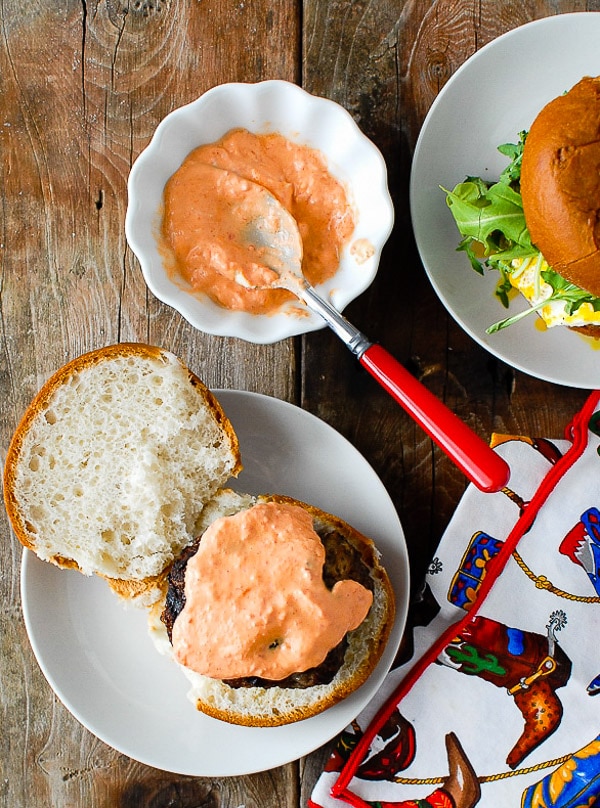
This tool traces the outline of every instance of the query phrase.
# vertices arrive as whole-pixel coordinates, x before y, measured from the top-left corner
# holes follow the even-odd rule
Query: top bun
[[[170,563],[195,536],[197,522],[204,507],[222,485],[242,469],[237,438],[219,403],[205,385],[170,352],[143,344],[121,344],[102,348],[71,361],[48,380],[26,410],[9,447],[4,470],[4,494],[6,509],[18,539],[42,559],[64,567],[77,568],[86,575],[97,574],[108,579],[118,593],[127,598],[145,594]]]
[[[552,268],[567,280],[600,297],[600,78],[585,77],[567,93],[558,97],[545,106],[534,121],[525,141],[521,174],[521,191],[526,222],[532,241]]]

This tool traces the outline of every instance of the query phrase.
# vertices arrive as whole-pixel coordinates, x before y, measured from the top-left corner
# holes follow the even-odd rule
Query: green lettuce
[[[486,269],[498,270],[500,274],[496,295],[505,307],[509,307],[509,293],[513,288],[509,279],[513,269],[511,261],[518,258],[533,260],[540,265],[541,254],[532,243],[526,224],[520,191],[520,175],[523,150],[527,132],[520,132],[518,144],[503,144],[497,149],[511,161],[495,183],[488,183],[478,177],[468,177],[451,191],[441,188],[446,194],[446,200],[462,238],[457,248],[465,252],[474,270],[483,275]],[[551,269],[541,271],[541,276],[552,288],[552,294],[542,302],[514,316],[501,320],[488,328],[486,333],[493,333],[512,324],[554,300],[564,301],[566,314],[572,314],[585,302],[590,303],[595,311],[600,311],[600,299],[567,281]]]

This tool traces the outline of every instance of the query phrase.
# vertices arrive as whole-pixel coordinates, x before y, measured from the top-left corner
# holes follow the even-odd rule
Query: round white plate
[[[156,651],[147,633],[144,612],[134,608],[125,609],[101,579],[59,569],[24,550],[21,585],[25,623],[39,666],[60,700],[85,727],[108,745],[143,763],[179,774],[215,777],[253,773],[287,763],[313,751],[336,735],[358,714],[376,692],[393,661],[405,626],[409,585],[408,559],[403,531],[393,505],[380,479],[359,452],[342,436],[318,418],[290,404],[259,394],[222,390],[216,392],[239,437],[244,469],[233,487],[251,493],[278,493],[290,495],[335,513],[375,540],[396,591],[397,609],[395,624],[382,660],[365,685],[347,699],[319,715],[291,725],[273,728],[238,727],[199,714],[187,698],[188,681],[174,664]]]
[[[290,140],[317,150],[325,157],[329,171],[344,185],[354,212],[355,226],[351,239],[341,250],[339,268],[333,277],[318,286],[318,290],[340,311],[367,288],[376,277],[381,251],[393,227],[394,211],[387,185],[387,168],[379,149],[364,135],[347,110],[332,100],[312,95],[293,83],[279,80],[270,80],[254,83],[228,83],[215,86],[194,101],[171,112],[159,124],[150,142],[136,160],[128,178],[128,205],[125,222],[125,231],[128,242],[139,261],[145,281],[155,296],[181,313],[194,327],[211,334],[241,338],[250,342],[267,344],[325,327],[320,315],[307,311],[298,317],[296,301],[277,313],[259,315],[224,309],[205,296],[194,294],[172,279],[165,266],[164,250],[157,239],[163,214],[163,196],[165,184],[190,152],[198,146],[214,142],[234,128],[244,128],[256,134],[276,132]],[[358,262],[352,253],[352,245],[363,239],[374,247],[373,255]]]
[[[412,221],[419,253],[436,293],[457,322],[481,345],[506,363],[535,377],[573,387],[592,389],[600,386],[600,351],[591,340],[561,326],[541,331],[535,314],[497,333],[486,335],[486,327],[528,306],[522,298],[512,300],[508,312],[494,295],[498,273],[488,271],[483,279],[471,267],[465,252],[456,252],[460,237],[440,186],[450,190],[470,174],[494,181],[508,162],[496,149],[505,142],[517,143],[519,131],[528,129],[543,105],[570,88],[585,75],[600,76],[600,12],[589,12],[552,16],[526,24],[490,42],[464,63],[450,78],[430,108],[416,145],[411,176],[410,193]]]

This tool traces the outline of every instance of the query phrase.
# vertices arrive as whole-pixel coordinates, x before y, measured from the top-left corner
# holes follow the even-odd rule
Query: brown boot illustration
[[[448,761],[449,775],[438,788],[425,797],[406,801],[386,801],[368,802],[376,808],[415,808],[419,806],[431,808],[474,808],[479,801],[481,794],[479,781],[458,739],[454,733],[449,733],[445,738]]]
[[[478,615],[446,648],[438,661],[462,673],[477,676],[499,687],[505,688],[513,698],[525,721],[523,732],[506,759],[507,764],[514,769],[559,726],[562,715],[562,706],[555,691],[566,684],[571,674],[571,662],[555,640],[554,625],[550,622],[547,636],[509,627]]]
[[[444,782],[442,790],[447,792],[452,799],[455,808],[474,808],[479,801],[481,794],[480,783],[458,739],[454,733],[448,733],[445,738],[449,769],[449,776]]]

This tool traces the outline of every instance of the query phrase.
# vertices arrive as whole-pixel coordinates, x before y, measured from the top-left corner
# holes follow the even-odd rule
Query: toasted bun
[[[291,723],[317,714],[346,697],[364,683],[379,661],[389,637],[395,613],[393,590],[373,542],[340,519],[315,507],[291,498],[282,496],[250,496],[223,489],[205,511],[203,520],[206,527],[213,518],[230,515],[260,502],[280,502],[301,506],[310,513],[317,533],[321,528],[338,531],[360,553],[362,560],[369,570],[374,587],[374,600],[368,615],[359,627],[348,634],[349,643],[342,666],[330,683],[301,689],[278,687],[255,687],[233,688],[221,681],[204,676],[179,665],[192,684],[188,695],[198,710],[211,716],[235,724],[250,726],[276,726]],[[157,603],[149,612],[150,633],[156,645],[162,653],[173,655],[165,627],[160,619],[161,605]]]
[[[595,339],[600,339],[600,325],[587,324],[580,326],[569,326],[570,330],[574,331],[584,336],[592,337]]]
[[[596,296],[600,296],[600,78],[585,77],[566,94],[558,97],[545,106],[532,124],[524,145],[521,174],[521,191],[526,222],[532,241],[552,268],[566,279]],[[594,336],[598,334],[598,327],[592,327]]]
[[[143,344],[119,344],[88,353],[68,363],[46,382],[26,411],[9,446],[4,473],[4,498],[8,515],[19,541],[45,561],[108,578],[116,591],[126,598],[139,597],[158,584],[163,571],[197,533],[197,522],[206,502],[241,468],[237,437],[216,398],[172,353]]]

